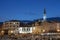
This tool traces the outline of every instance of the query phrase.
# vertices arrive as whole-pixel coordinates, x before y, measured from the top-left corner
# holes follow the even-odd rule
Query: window
[[[17,27],[18,27],[18,26],[17,25]]]
[[[11,21],[10,24],[12,24]]]
[[[22,28],[22,31],[26,31],[26,29],[24,28]]]
[[[6,24],[8,24],[7,22]]]
[[[10,27],[11,27],[11,26],[10,25]]]
[[[19,22],[15,23],[18,24],[18,23]]]
[[[23,30],[22,31],[26,32],[31,30],[29,29],[31,28],[25,27],[21,29]]]
[[[27,31],[30,31],[30,28],[27,28]]]
[[[18,30],[18,29],[17,28],[17,30]]]

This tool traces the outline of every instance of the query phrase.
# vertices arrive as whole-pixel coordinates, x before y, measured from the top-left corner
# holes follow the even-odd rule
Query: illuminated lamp
[[[57,29],[58,33],[60,30],[58,29]]]
[[[11,30],[11,33],[15,32]]]
[[[1,32],[3,33],[5,31],[2,30]]]
[[[45,32],[45,30],[42,31]]]

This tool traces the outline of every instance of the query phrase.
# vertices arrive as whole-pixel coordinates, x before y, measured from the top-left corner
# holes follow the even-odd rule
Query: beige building
[[[11,21],[7,21],[3,22],[3,27],[2,28],[5,32],[5,34],[9,34],[14,32],[15,29],[20,27],[20,21],[18,20],[9,20]]]

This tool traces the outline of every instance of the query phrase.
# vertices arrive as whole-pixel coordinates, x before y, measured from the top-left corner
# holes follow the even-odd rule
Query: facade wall
[[[36,29],[33,29],[36,27],[20,27],[15,30],[17,33],[24,33],[22,34],[27,33],[32,33],[32,31]]]
[[[50,22],[45,21],[47,22],[42,22],[41,25],[38,25],[38,23],[35,23],[36,31],[35,29],[36,34],[38,31],[39,35],[40,33],[51,32],[57,32],[60,31],[60,23],[54,22],[48,23]],[[58,30],[59,31],[57,31],[57,30]]]
[[[3,24],[3,28],[10,29],[10,28],[13,29],[19,27],[20,27],[20,22],[4,22]]]
[[[8,34],[15,33],[28,33],[35,34],[39,34],[49,32],[60,32],[60,23],[58,22],[50,22],[44,21],[46,22],[37,22],[33,23],[31,27],[22,27],[20,26],[20,22],[5,22],[3,23],[3,27],[1,28],[5,29],[8,29]],[[22,31],[23,28],[30,28],[30,32],[27,31],[25,32]],[[19,30],[19,28],[20,28],[20,29]],[[21,30],[21,28],[22,28],[22,29]]]
[[[14,31],[14,30],[19,27],[20,27],[20,22],[4,22],[3,25],[2,29],[4,32],[4,34],[9,34],[9,35],[15,32]]]

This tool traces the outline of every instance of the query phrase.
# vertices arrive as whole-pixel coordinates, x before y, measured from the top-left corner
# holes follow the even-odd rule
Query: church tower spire
[[[43,20],[44,21],[46,21],[46,9],[44,8]]]

